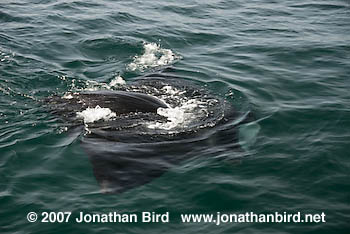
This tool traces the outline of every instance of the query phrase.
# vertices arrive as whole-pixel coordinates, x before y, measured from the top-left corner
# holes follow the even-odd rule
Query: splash
[[[101,108],[101,107],[97,105],[95,108],[88,108],[81,112],[78,112],[76,113],[78,118],[82,118],[84,121],[84,123],[92,123],[99,120],[103,119],[103,120],[107,121],[113,118],[114,117],[116,117],[116,113],[111,111],[109,108]]]
[[[208,117],[207,107],[208,101],[203,101],[199,99],[193,98],[189,98],[183,95],[187,92],[184,90],[180,90],[176,88],[169,85],[164,85],[161,89],[164,93],[159,98],[168,105],[168,108],[157,108],[157,114],[161,116],[166,117],[167,121],[149,123],[147,127],[150,129],[156,129],[169,130],[181,128],[186,128],[199,119]],[[175,104],[170,104],[169,102],[177,103]]]
[[[122,76],[118,75],[112,79],[109,83],[99,82],[93,80],[79,81],[78,80],[79,86],[83,86],[83,88],[79,88],[76,86],[76,82],[75,79],[72,80],[71,91],[89,91],[108,90],[112,90],[120,87],[126,85],[126,82]]]
[[[126,81],[119,75],[117,76],[112,80],[111,81],[109,84],[109,87],[115,87],[123,85],[126,85]]]
[[[185,128],[189,124],[198,118],[202,114],[200,110],[198,110],[203,103],[195,99],[190,99],[179,106],[172,108],[171,107],[167,108],[161,108],[161,107],[157,109],[157,114],[159,115],[167,118],[167,122],[155,122],[148,125],[148,128],[153,129],[157,129],[170,130],[179,127]]]
[[[153,43],[144,43],[144,53],[140,56],[135,56],[133,60],[133,62],[128,65],[128,69],[132,71],[138,70],[143,71],[146,69],[151,68],[168,65],[172,63],[176,60],[180,58],[180,57],[175,54],[169,49],[165,49],[161,48],[159,44]]]

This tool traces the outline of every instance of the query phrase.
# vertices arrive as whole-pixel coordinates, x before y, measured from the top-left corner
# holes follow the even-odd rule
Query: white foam
[[[89,91],[106,90],[110,90],[118,86],[125,85],[126,83],[126,81],[119,75],[118,75],[108,83],[98,82],[93,80],[89,80],[85,81],[86,87],[82,89],[78,89],[73,86],[72,87],[76,89],[74,90]],[[73,83],[74,85],[74,82]]]
[[[169,49],[165,49],[161,48],[159,44],[153,43],[144,43],[144,52],[145,53],[140,56],[135,56],[132,63],[129,64],[128,67],[129,70],[134,71],[138,69],[142,71],[148,68],[152,68],[154,67],[167,65],[172,63],[177,59],[180,57],[176,55]]]
[[[189,99],[184,96],[185,90],[180,90],[170,85],[165,85],[160,89],[165,93],[160,98],[169,108],[161,108],[161,107],[157,109],[157,114],[167,118],[167,122],[153,122],[149,123],[147,127],[151,129],[157,129],[170,130],[176,128],[185,128],[189,126],[193,122],[197,119],[202,117],[207,114],[205,110],[205,103],[198,99]],[[179,101],[176,106],[172,106],[166,102],[168,98]]]
[[[119,75],[117,76],[112,80],[111,81],[109,84],[110,87],[113,87],[121,85],[125,85],[126,83],[126,81]]]
[[[95,91],[103,89],[110,89],[110,86],[108,84],[101,82],[102,83],[92,80],[88,80],[85,82],[86,86],[86,87],[81,89],[77,89],[75,90],[88,91]]]
[[[158,129],[169,130],[173,129],[177,127],[185,127],[200,116],[202,114],[201,111],[196,110],[203,103],[200,101],[195,99],[191,99],[184,102],[179,106],[172,108],[171,107],[167,108],[163,108],[161,107],[157,109],[157,114],[159,115],[167,118],[167,122],[154,122],[149,124],[147,128],[154,129]]]
[[[81,112],[78,112],[76,113],[78,118],[82,118],[84,119],[84,123],[92,123],[94,122],[102,119],[106,121],[112,119],[110,118],[116,117],[116,113],[111,111],[109,108],[101,108],[101,107],[97,105],[95,108],[88,108]]]
[[[178,95],[186,93],[185,89],[184,91],[181,91],[169,85],[167,85],[161,88],[163,89],[161,90],[165,91],[166,94],[169,94],[173,96],[174,95]]]

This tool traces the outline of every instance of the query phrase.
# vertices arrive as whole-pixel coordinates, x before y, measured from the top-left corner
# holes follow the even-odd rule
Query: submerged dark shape
[[[114,192],[119,193],[146,183],[160,176],[175,165],[193,157],[202,156],[203,152],[208,152],[209,147],[220,147],[224,150],[231,149],[239,149],[237,126],[252,120],[250,113],[240,113],[234,110],[231,103],[220,97],[216,96],[199,86],[189,82],[162,75],[139,78],[128,86],[123,86],[118,90],[106,90],[70,93],[64,97],[52,96],[46,100],[54,113],[74,125],[85,125],[86,132],[82,140],[82,146],[88,154],[96,178],[104,192]],[[84,123],[83,119],[77,117],[77,113],[97,106],[104,108],[108,108],[115,113],[114,117],[107,120],[101,120],[89,123]]]

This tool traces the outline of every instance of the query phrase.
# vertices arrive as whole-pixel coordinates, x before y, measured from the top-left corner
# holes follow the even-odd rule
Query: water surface
[[[0,2],[0,233],[162,233],[300,233],[344,233],[349,230],[350,210],[350,161],[349,157],[350,125],[350,67],[349,2],[345,0],[301,1],[241,1],[217,0],[195,1],[117,1],[107,0],[15,1],[8,0]],[[260,128],[255,143],[241,151],[222,150],[214,145],[204,152],[176,167],[152,182],[118,195],[101,193],[87,156],[81,147],[81,133],[71,134],[62,126],[62,122],[41,106],[40,101],[50,95],[85,89],[101,89],[114,86],[116,77],[121,76],[127,83],[142,75],[160,71],[170,67],[172,75],[196,82],[220,96],[234,97],[235,105],[253,110]],[[140,212],[145,211],[170,212],[171,223],[123,224],[29,223],[25,218],[29,211],[66,211],[81,212]],[[289,212],[316,213],[326,212],[326,223],[228,223],[217,226],[211,223],[181,223],[180,213],[242,213],[251,211],[257,213]]]

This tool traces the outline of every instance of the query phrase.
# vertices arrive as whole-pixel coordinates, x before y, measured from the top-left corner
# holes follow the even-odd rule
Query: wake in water
[[[112,88],[107,83],[103,85],[104,89],[97,90],[91,89],[68,92],[61,96],[54,95],[45,100],[52,112],[74,126],[84,126],[85,132],[82,142],[82,146],[87,153],[93,166],[94,174],[104,192],[122,192],[136,186],[144,184],[161,175],[173,166],[178,164],[190,158],[207,152],[208,146],[219,147],[230,149],[239,149],[239,126],[253,120],[245,113],[243,114],[234,109],[231,102],[214,94],[198,85],[172,76],[160,74],[154,74],[138,78],[126,84],[120,76],[113,80],[119,83]]]

